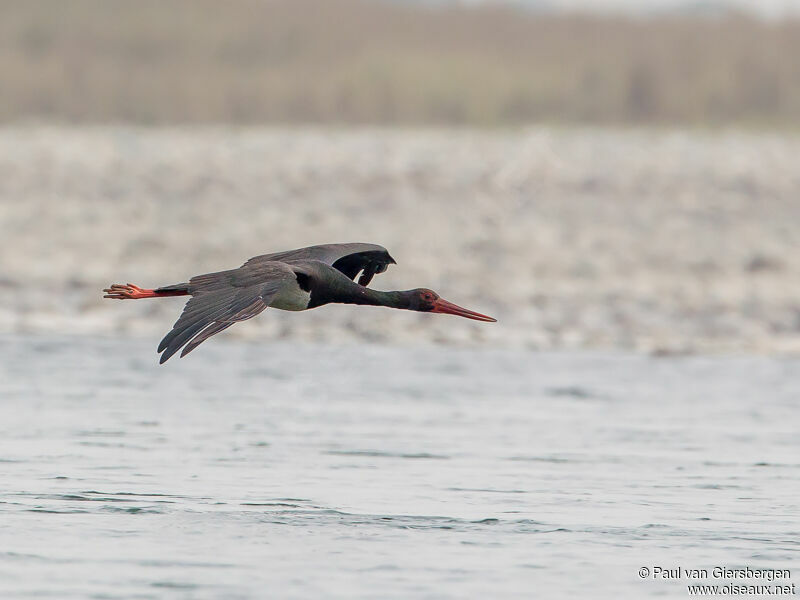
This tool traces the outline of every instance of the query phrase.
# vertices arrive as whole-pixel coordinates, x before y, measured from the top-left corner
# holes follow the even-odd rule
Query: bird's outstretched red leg
[[[152,289],[144,289],[129,283],[127,284],[112,284],[110,287],[103,290],[105,293],[104,298],[119,299],[135,299],[159,297],[166,294],[159,293]]]

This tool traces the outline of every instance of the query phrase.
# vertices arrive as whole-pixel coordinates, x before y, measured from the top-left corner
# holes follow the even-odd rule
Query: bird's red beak
[[[434,305],[430,312],[455,315],[475,320],[487,322],[496,322],[496,319],[461,307],[445,300],[440,297],[434,304]]]

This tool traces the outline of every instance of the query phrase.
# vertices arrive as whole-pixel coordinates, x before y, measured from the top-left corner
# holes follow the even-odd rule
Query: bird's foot
[[[104,298],[117,299],[136,299],[157,297],[158,295],[153,289],[144,289],[129,283],[127,284],[112,284],[110,287],[103,290],[105,293]]]

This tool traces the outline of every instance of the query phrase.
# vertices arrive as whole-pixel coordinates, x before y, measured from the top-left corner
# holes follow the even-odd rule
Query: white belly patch
[[[307,309],[310,299],[310,292],[303,291],[296,281],[290,281],[280,289],[280,290],[273,298],[269,305],[272,308],[290,311],[301,311]]]

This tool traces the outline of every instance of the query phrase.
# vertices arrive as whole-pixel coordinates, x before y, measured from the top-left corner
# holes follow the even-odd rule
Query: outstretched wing
[[[197,276],[190,280],[189,287],[192,296],[170,332],[163,338],[157,350],[162,354],[159,362],[163,363],[184,346],[181,356],[186,355],[205,340],[238,322],[252,318],[264,310],[282,287],[296,281],[296,274],[289,265],[273,262],[265,262],[251,267]]]
[[[293,264],[311,260],[322,262],[337,269],[354,281],[359,272],[363,272],[358,281],[359,285],[368,285],[375,274],[384,272],[390,264],[396,264],[385,248],[379,245],[363,243],[346,243],[344,244],[324,244],[282,252],[257,256],[250,259],[243,266],[257,265],[264,262],[277,261]]]

